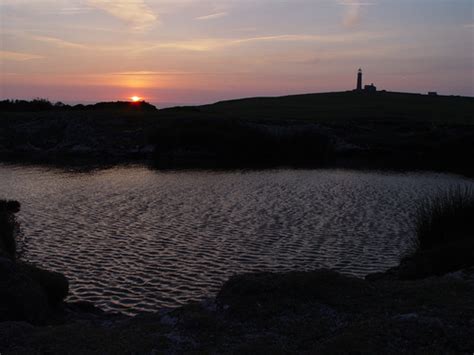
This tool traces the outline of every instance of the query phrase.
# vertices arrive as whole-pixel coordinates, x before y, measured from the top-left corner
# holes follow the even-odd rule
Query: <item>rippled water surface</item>
[[[157,172],[141,167],[123,167],[84,173],[34,167],[0,165],[0,197],[18,199],[23,205],[18,217],[22,226],[23,258],[46,268],[65,273],[71,282],[71,299],[93,301],[104,309],[131,313],[156,310],[161,307],[175,306],[212,295],[231,274],[252,271],[306,270],[325,267],[360,276],[396,265],[400,257],[410,250],[413,233],[413,214],[416,203],[426,196],[459,184],[473,184],[471,180],[452,175],[361,172],[342,170],[281,170],[253,172]]]

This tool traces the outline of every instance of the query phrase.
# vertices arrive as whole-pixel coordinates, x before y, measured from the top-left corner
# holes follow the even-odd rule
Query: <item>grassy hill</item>
[[[224,114],[228,117],[294,120],[302,120],[321,123],[340,123],[372,119],[377,120],[401,121],[406,120],[421,122],[429,121],[438,124],[474,124],[474,98],[454,96],[432,96],[417,94],[386,92],[368,93],[351,91],[330,93],[295,95],[279,97],[262,97],[225,101],[198,107],[202,113],[215,113]]]
[[[161,151],[181,151],[173,158],[183,161],[184,152],[194,151],[221,152],[221,160],[226,160],[226,144],[211,145],[221,140],[232,141],[234,161],[245,162],[251,158],[260,162],[269,162],[290,165],[330,165],[343,162],[353,167],[364,166],[399,167],[456,171],[464,171],[469,168],[468,158],[474,151],[474,98],[449,96],[431,96],[416,94],[386,92],[370,93],[349,91],[332,93],[253,98],[225,101],[210,105],[164,109],[159,112],[163,122],[168,121],[156,138],[157,142],[167,141],[166,147],[161,146]],[[172,145],[169,137],[176,138]]]

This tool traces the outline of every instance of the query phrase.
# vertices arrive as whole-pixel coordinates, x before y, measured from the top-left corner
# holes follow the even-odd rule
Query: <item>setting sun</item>
[[[134,102],[138,102],[142,100],[143,99],[137,96],[132,96],[130,99]]]

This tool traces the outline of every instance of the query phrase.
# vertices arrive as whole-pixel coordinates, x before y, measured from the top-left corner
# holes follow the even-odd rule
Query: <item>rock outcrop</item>
[[[55,311],[61,304],[67,295],[69,286],[68,281],[62,274],[44,270],[30,264],[16,260],[14,238],[15,222],[14,213],[18,212],[20,207],[18,203],[13,201],[0,201],[0,234],[0,321],[25,321],[35,324],[47,324]]]
[[[474,348],[473,332],[474,328],[474,284],[454,274],[413,281],[362,280],[325,270],[316,270],[309,272],[247,274],[233,277],[224,285],[216,298],[170,310],[130,317],[93,312],[87,306],[82,310],[76,308],[76,315],[63,323],[47,327],[33,326],[20,322],[0,323],[0,352],[33,354],[40,353],[175,353],[319,353],[323,354],[346,353],[471,353]]]

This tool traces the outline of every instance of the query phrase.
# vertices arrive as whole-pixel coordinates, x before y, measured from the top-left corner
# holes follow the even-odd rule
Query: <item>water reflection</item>
[[[307,270],[322,267],[328,267],[359,276],[395,265],[403,254],[410,250],[413,233],[412,217],[416,202],[428,194],[460,183],[473,184],[469,181],[452,175],[430,174],[389,174],[336,170],[282,170],[255,172],[155,172],[142,167],[115,168],[81,174],[35,167],[0,166],[0,196],[17,199],[23,203],[19,216],[26,242],[23,258],[46,268],[63,272],[71,281],[72,300],[89,300],[108,310],[119,310],[131,313],[178,305],[210,295],[232,274],[249,271]]]

